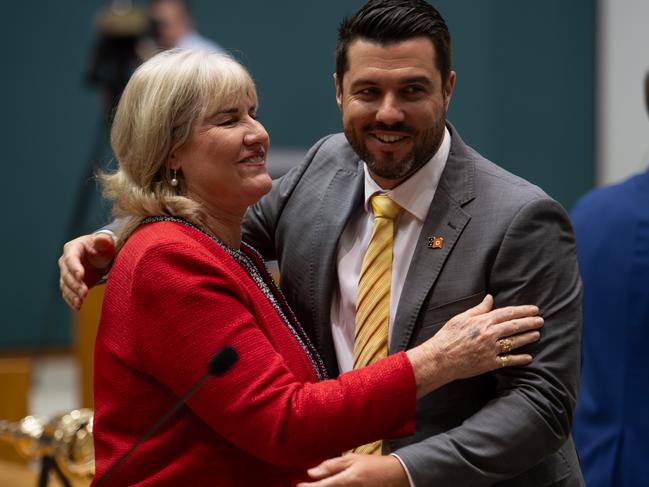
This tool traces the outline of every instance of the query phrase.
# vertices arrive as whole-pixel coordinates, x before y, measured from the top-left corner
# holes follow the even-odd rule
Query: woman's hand
[[[511,351],[539,340],[541,334],[537,330],[543,326],[543,319],[538,315],[539,309],[535,306],[528,305],[507,307],[493,310],[493,298],[488,294],[480,304],[452,318],[429,340],[407,352],[414,369],[417,383],[417,397],[422,397],[437,388],[454,380],[475,376],[498,368],[517,365],[526,365],[532,361],[532,356],[528,354],[512,354]]]

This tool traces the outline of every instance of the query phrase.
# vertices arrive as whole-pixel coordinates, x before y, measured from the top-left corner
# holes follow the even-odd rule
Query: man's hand
[[[359,487],[410,487],[407,475],[399,460],[393,456],[385,456],[358,454],[351,454],[328,460],[313,468],[309,469],[308,474],[316,481],[310,482],[302,482],[296,487],[332,487],[336,486]]]
[[[115,254],[114,244],[110,235],[102,233],[79,237],[65,244],[63,254],[59,259],[60,279],[59,283],[63,298],[72,309],[79,310],[88,292],[88,289],[96,284],[106,272]]]

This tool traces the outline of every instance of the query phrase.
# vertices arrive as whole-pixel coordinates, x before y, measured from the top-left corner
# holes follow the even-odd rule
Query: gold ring
[[[501,366],[504,367],[506,367],[508,363],[509,359],[509,355],[500,355],[498,356],[501,362]]]
[[[500,352],[501,354],[505,354],[509,353],[512,349],[512,345],[513,343],[511,339],[507,338],[502,338],[497,341],[499,342],[498,343],[500,348]]]

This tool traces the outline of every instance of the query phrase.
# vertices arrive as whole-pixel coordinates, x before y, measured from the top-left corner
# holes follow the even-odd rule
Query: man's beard
[[[445,127],[445,118],[441,117],[434,125],[420,132],[410,126],[400,123],[389,126],[380,122],[365,125],[360,134],[351,127],[345,127],[344,132],[351,146],[358,155],[367,165],[371,172],[375,175],[385,179],[395,180],[407,178],[427,163],[437,151],[441,143]],[[366,133],[375,130],[392,131],[406,133],[415,138],[412,150],[401,159],[396,159],[393,153],[383,153],[379,160],[369,151],[365,142]]]

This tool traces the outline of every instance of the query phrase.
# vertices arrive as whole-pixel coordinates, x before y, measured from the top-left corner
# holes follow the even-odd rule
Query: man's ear
[[[335,87],[335,89],[336,101],[339,108],[342,108],[342,88],[341,84],[338,79],[336,73],[334,73],[333,76]]]
[[[443,89],[444,90],[444,94],[445,112],[448,111],[452,95],[456,80],[456,71],[450,71],[449,75]]]

